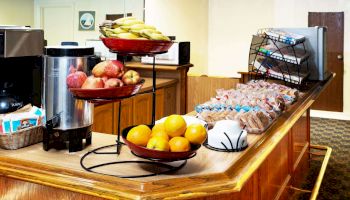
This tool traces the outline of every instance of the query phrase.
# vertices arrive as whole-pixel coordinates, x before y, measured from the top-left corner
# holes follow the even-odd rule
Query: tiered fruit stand
[[[80,161],[81,167],[87,171],[100,174],[120,177],[125,178],[138,178],[158,175],[175,171],[183,167],[187,162],[187,160],[195,156],[198,147],[188,152],[164,152],[148,149],[134,145],[131,143],[127,143],[133,155],[144,159],[146,160],[128,160],[107,162],[98,164],[97,165],[87,166],[84,161],[88,156],[97,155],[114,154],[119,155],[122,146],[126,144],[121,141],[120,137],[123,136],[124,142],[128,132],[132,127],[127,128],[121,132],[120,127],[120,123],[121,117],[118,117],[118,132],[116,144],[109,145],[100,147],[88,152],[84,155],[82,157]],[[126,56],[148,56],[153,57],[152,72],[152,120],[149,126],[151,128],[155,125],[156,99],[156,81],[155,56],[158,54],[166,53],[173,43],[172,41],[140,40],[123,39],[113,38],[101,38],[106,47],[110,49],[111,52],[123,57],[123,64],[125,64]],[[151,165],[156,168],[163,168],[147,174],[117,175],[103,173],[96,170],[100,167],[103,167],[108,165],[127,164],[125,163],[146,164]],[[120,116],[122,107],[121,100],[143,93],[138,93],[138,92],[144,82],[140,82],[139,84],[134,85],[134,90],[130,90],[126,93],[122,92],[126,89],[120,88],[120,92],[124,95],[113,95],[109,98],[105,96],[101,98],[101,95],[94,96],[93,94],[90,96],[82,95],[73,90],[72,92],[75,98],[81,99],[96,103],[115,102],[119,102],[118,116]],[[141,151],[146,152],[146,154],[137,153]],[[117,148],[113,150],[107,150],[115,147]],[[119,92],[116,88],[114,92]]]

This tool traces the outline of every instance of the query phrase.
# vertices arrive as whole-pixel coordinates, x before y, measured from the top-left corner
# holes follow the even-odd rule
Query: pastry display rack
[[[121,97],[113,99],[96,98],[84,99],[95,103],[115,102],[119,102],[118,119],[117,139],[115,144],[103,146],[92,150],[83,155],[80,161],[81,167],[87,171],[94,173],[106,175],[114,176],[122,178],[136,178],[152,176],[163,174],[175,171],[180,169],[186,165],[188,159],[193,158],[196,154],[196,152],[186,157],[178,159],[156,159],[148,157],[141,156],[132,151],[130,152],[137,157],[141,158],[143,160],[124,160],[101,163],[96,165],[90,166],[83,161],[90,156],[109,155],[111,154],[120,155],[122,146],[127,144],[122,142],[120,138],[122,134],[120,128],[121,113],[122,105],[121,100],[140,94],[148,93],[152,93],[152,111],[151,126],[155,125],[156,101],[156,79],[155,60],[155,56],[158,54],[166,53],[168,49],[172,43],[171,41],[167,41],[168,44],[166,49],[162,48],[151,52],[139,51],[131,51],[127,52],[124,48],[122,52],[120,52],[114,48],[110,48],[106,45],[110,50],[110,52],[115,53],[119,56],[123,56],[123,63],[125,66],[125,61],[127,56],[148,56],[153,58],[152,69],[152,91],[148,92],[142,92],[133,94],[133,95]],[[115,175],[112,171],[110,175],[98,170],[100,168],[102,169],[104,166],[115,165],[119,164],[132,164],[151,165],[153,169],[159,169],[154,172],[139,174],[131,174]],[[117,43],[123,40],[115,40]]]
[[[298,35],[279,32],[272,29],[260,29],[256,35],[253,35],[252,41],[250,46],[249,61],[249,69],[250,79],[265,78],[263,79],[272,78],[278,79],[284,81],[285,85],[292,84],[300,86],[306,80],[309,75],[309,61],[308,63],[309,54],[306,50],[305,45],[305,37]]]

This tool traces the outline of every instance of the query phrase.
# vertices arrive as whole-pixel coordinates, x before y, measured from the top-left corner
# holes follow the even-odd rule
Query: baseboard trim
[[[350,120],[350,115],[346,113],[340,112],[334,112],[318,110],[311,110],[310,112],[310,116],[313,117],[326,118],[330,119],[345,120]]]

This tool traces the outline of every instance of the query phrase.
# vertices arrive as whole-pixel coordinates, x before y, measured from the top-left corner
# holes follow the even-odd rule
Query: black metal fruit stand
[[[94,173],[106,175],[113,176],[121,178],[137,178],[153,176],[173,172],[180,169],[186,165],[187,160],[195,156],[196,154],[191,155],[191,156],[184,159],[174,160],[166,160],[149,158],[141,157],[133,152],[131,151],[132,154],[136,156],[146,160],[128,160],[107,162],[98,164],[97,165],[87,166],[84,164],[84,160],[88,157],[94,155],[104,155],[113,154],[118,156],[121,153],[121,149],[124,144],[120,138],[121,133],[120,126],[122,104],[121,101],[128,98],[135,96],[131,95],[120,98],[114,99],[93,99],[93,102],[107,102],[119,102],[118,117],[118,133],[117,137],[116,144],[109,145],[100,147],[92,150],[83,155],[80,161],[81,167],[87,171]],[[123,164],[131,164],[129,163],[139,164],[143,164],[150,165],[159,170],[145,174],[116,175],[107,173],[99,172],[97,169],[105,166]],[[155,123],[156,101],[156,80],[155,59],[155,55],[165,53],[167,52],[145,53],[129,53],[114,51],[111,50],[112,53],[117,53],[118,55],[123,57],[123,64],[125,64],[126,56],[148,56],[153,57],[152,72],[152,118],[151,125],[153,126]],[[151,92],[140,92],[135,95],[141,94],[150,93]],[[172,165],[169,163],[173,163]]]

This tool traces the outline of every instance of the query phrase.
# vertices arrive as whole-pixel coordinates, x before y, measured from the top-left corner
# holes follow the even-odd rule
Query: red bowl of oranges
[[[124,141],[135,155],[143,158],[164,161],[172,161],[189,159],[195,156],[196,152],[207,137],[206,123],[196,118],[187,116],[176,115],[172,115],[156,122],[156,125],[141,125],[129,127],[123,130],[122,135]]]

